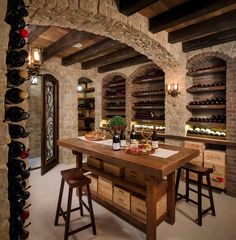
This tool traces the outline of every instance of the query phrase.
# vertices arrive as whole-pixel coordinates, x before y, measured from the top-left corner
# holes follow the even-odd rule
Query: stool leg
[[[88,202],[90,213],[90,217],[92,225],[93,236],[94,235],[96,235],[96,228],[94,215],[92,203],[91,196],[90,188],[88,184],[86,186],[87,190],[87,194]]]
[[[186,191],[185,198],[188,203],[189,200],[189,170],[186,169]]]
[[[210,202],[212,214],[214,216],[216,216],[215,211],[213,196],[212,191],[211,183],[209,173],[206,177],[207,180],[208,190]]]
[[[69,187],[68,200],[67,208],[66,219],[65,227],[64,240],[67,240],[69,236],[70,219],[71,210],[72,198],[73,188]]]
[[[181,169],[180,167],[177,171],[176,184],[176,195],[175,196],[177,202],[177,198],[178,192],[179,184],[181,173]]]
[[[198,174],[198,221],[197,219],[198,225],[202,226],[202,175],[200,174]]]
[[[56,214],[54,224],[55,226],[58,225],[59,215],[61,207],[61,205],[63,194],[65,180],[62,178],[61,180],[61,184],[60,188],[58,201],[57,206]]]
[[[79,201],[80,211],[80,215],[83,216],[84,215],[83,210],[82,196],[82,187],[79,187]]]

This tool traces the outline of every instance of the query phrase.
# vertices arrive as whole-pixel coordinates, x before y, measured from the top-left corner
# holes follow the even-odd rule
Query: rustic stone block
[[[0,166],[6,166],[6,164],[8,160],[8,146],[6,145],[0,145]]]
[[[8,124],[1,121],[0,122],[0,137],[1,135],[0,140],[0,145],[8,144],[10,141],[10,136],[8,130]]]
[[[6,74],[7,70],[6,61],[6,53],[5,49],[1,49],[0,47],[0,57],[1,55],[0,62],[0,74]]]
[[[1,221],[0,228],[0,239],[3,240],[9,240],[9,224],[8,220],[2,221],[0,220]]]

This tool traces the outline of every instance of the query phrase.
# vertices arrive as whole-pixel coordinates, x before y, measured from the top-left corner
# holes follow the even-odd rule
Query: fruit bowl
[[[100,141],[105,139],[106,137],[106,135],[102,132],[93,131],[89,132],[85,134],[85,138],[90,141]]]
[[[140,144],[137,142],[138,143],[130,144],[131,145],[126,148],[126,153],[134,155],[149,155],[155,153],[155,149],[153,149],[151,145],[147,143]]]

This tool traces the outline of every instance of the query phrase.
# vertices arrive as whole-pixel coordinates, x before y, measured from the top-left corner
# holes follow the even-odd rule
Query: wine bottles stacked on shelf
[[[148,66],[146,71],[140,75],[138,75],[132,80],[133,85],[132,90],[133,90],[132,95],[132,104],[133,102],[132,111],[132,120],[136,121],[137,123],[152,123],[158,126],[163,126],[165,119],[164,111],[165,107],[165,86],[164,82],[165,76],[164,72],[160,69],[154,66],[152,67]],[[139,126],[143,126],[142,124]]]
[[[25,146],[23,138],[27,138],[29,134],[24,127],[24,122],[22,121],[29,119],[29,113],[26,112],[21,105],[29,96],[27,91],[23,87],[25,81],[29,80],[30,75],[26,65],[28,57],[28,50],[23,49],[26,45],[26,39],[29,35],[27,29],[25,28],[26,24],[24,18],[29,15],[24,2],[25,1],[21,0],[9,1],[5,20],[5,22],[10,25],[9,42],[6,60],[8,70],[6,75],[7,77],[7,90],[5,96],[5,121],[9,123],[9,133],[12,141],[8,144],[9,149],[8,154],[8,197],[10,204],[10,216],[9,221],[10,225],[9,232],[10,240],[17,240],[15,239],[26,240],[29,236],[29,232],[26,227],[30,225],[28,220],[29,216],[29,209],[30,204],[26,203],[30,196],[29,187],[27,185],[27,180],[30,176],[30,172],[25,161],[29,156],[29,149]]]
[[[126,106],[125,99],[126,88],[125,85],[125,79],[121,76],[116,75],[112,77],[105,80],[104,79],[103,87],[104,91],[103,92],[103,118],[110,118],[116,115],[123,116],[125,116],[125,104]]]
[[[192,94],[193,100],[188,103],[187,108],[192,114],[192,115],[187,122],[189,126],[187,131],[187,135],[192,136],[206,137],[213,138],[225,138],[226,120],[226,67],[225,62],[221,59],[214,56],[211,60],[207,59],[202,59],[202,63],[200,64],[198,69],[190,69],[187,74],[188,76],[192,77],[192,85],[187,90],[188,93]],[[208,65],[204,67],[203,64]]]

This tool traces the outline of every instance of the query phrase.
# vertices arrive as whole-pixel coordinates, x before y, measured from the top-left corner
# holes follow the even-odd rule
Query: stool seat
[[[215,216],[215,210],[212,191],[210,179],[210,174],[213,173],[213,169],[199,166],[197,166],[191,163],[186,163],[183,167],[179,168],[177,172],[176,187],[176,201],[177,201],[183,198],[188,202],[192,202],[194,204],[198,206],[198,213],[197,224],[201,226],[202,224],[202,219],[203,215],[211,211],[213,216]],[[181,173],[182,169],[186,171],[186,191],[185,195],[179,193],[178,190]],[[197,190],[194,189],[190,187],[189,174],[191,172],[197,174]],[[204,210],[202,210],[202,197],[205,197],[209,199],[210,203],[210,207]],[[202,193],[202,187],[203,177],[206,177],[207,182],[208,194],[208,195]],[[197,193],[197,201],[194,200],[189,197],[189,191],[191,191]]]
[[[84,186],[91,183],[91,180],[80,172],[78,168],[72,168],[74,169],[70,169],[61,171],[62,178],[64,179],[71,188],[80,187]]]
[[[69,236],[90,227],[92,227],[93,234],[96,235],[96,229],[94,216],[91,196],[89,184],[92,183],[90,179],[83,175],[79,168],[72,168],[74,169],[70,169],[61,171],[61,176],[62,176],[60,189],[58,201],[57,206],[56,214],[55,218],[54,225],[58,225],[59,217],[62,216],[65,221],[65,227],[64,240],[68,240]],[[71,212],[73,212],[77,210],[80,210],[80,215],[82,216],[84,215],[83,211],[83,207],[85,207],[89,213],[90,215],[91,223],[88,224],[74,230],[70,231],[70,218]],[[64,212],[61,206],[63,194],[64,186],[65,182],[69,185],[68,197],[67,210]],[[72,204],[72,198],[73,190],[75,187],[78,191],[77,190],[79,201],[79,207],[73,209],[71,208]],[[87,196],[88,200],[88,205],[86,204],[82,198],[82,192],[83,194],[82,187],[86,187]]]

